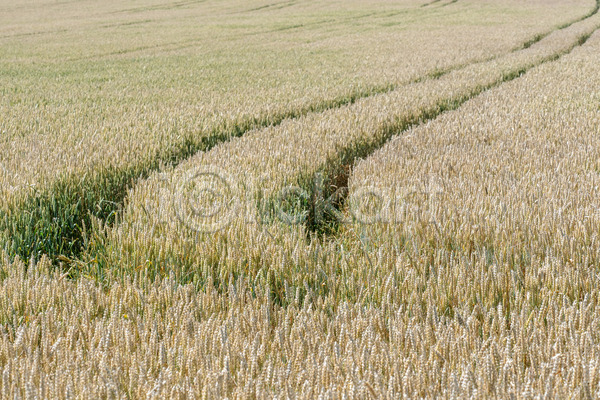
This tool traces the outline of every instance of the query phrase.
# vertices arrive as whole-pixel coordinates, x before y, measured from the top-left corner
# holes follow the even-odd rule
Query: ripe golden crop
[[[432,0],[316,2],[219,1],[53,2],[0,2],[0,245],[0,398],[600,398],[600,210],[600,28],[599,1],[575,0],[560,3],[537,0]]]

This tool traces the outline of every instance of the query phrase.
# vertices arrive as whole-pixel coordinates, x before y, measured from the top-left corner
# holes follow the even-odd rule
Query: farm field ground
[[[274,1],[4,1],[0,2],[0,397],[15,398],[600,398],[600,0]]]

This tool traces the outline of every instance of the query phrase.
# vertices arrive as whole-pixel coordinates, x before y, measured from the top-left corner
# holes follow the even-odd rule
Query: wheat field
[[[435,398],[600,399],[600,0],[436,0],[366,1],[164,0],[104,1],[0,0],[0,397],[14,399],[219,398],[394,399]]]

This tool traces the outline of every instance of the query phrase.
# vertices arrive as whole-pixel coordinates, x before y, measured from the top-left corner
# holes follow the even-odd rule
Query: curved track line
[[[176,165],[199,151],[205,151],[234,137],[243,135],[250,130],[271,125],[277,125],[288,119],[294,119],[312,112],[318,113],[353,103],[360,99],[391,92],[405,85],[389,85],[374,88],[345,97],[317,103],[300,110],[294,110],[272,118],[252,120],[237,128],[235,132],[215,134],[192,143],[182,143],[169,154],[125,170],[110,170],[107,176],[102,176],[98,181],[84,180],[76,176],[58,182],[41,192],[27,198],[16,206],[16,212],[10,214],[0,209],[0,231],[4,236],[0,241],[12,256],[16,254],[24,258],[38,257],[43,253],[53,257],[63,254],[76,257],[81,253],[86,226],[90,226],[92,216],[110,223],[121,208],[129,190],[136,179],[145,178],[158,169],[162,163]],[[482,60],[430,74],[407,84],[415,83],[424,79],[436,79],[467,66],[479,64],[491,60]],[[109,200],[93,197],[96,191],[110,192],[114,195]],[[598,6],[594,11],[579,21],[589,18],[598,12]],[[533,38],[532,44],[542,40],[546,36]],[[59,201],[54,197],[58,194],[65,197]],[[425,114],[422,119],[434,118]],[[24,236],[23,240],[15,241],[15,239]],[[503,55],[517,52],[520,48]],[[42,231],[46,237],[39,237]],[[499,55],[491,59],[503,56]]]

